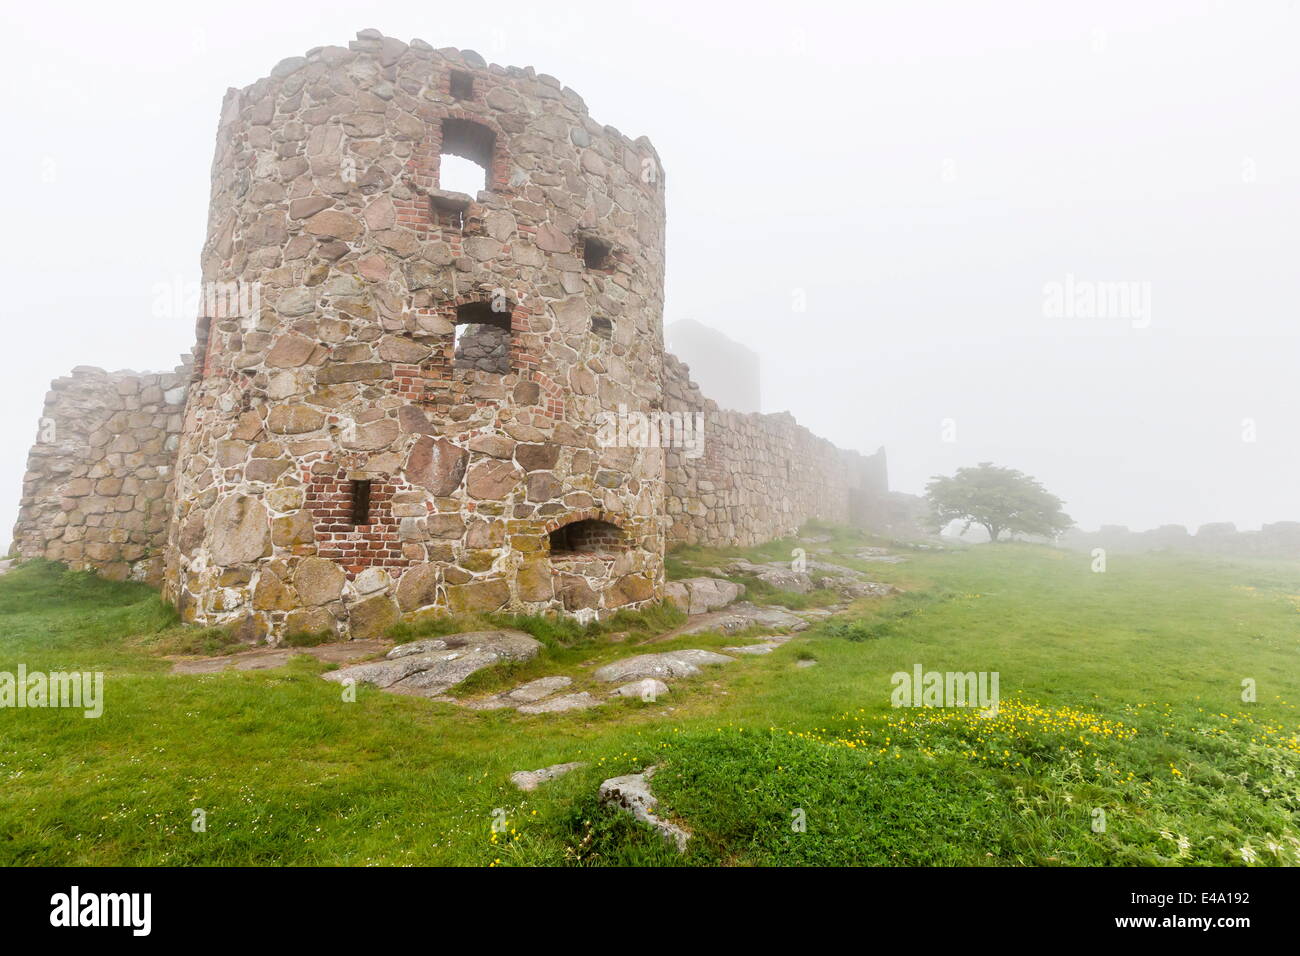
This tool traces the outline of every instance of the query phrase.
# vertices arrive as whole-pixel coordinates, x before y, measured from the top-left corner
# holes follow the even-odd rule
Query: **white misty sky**
[[[7,334],[0,450],[0,538],[15,518],[23,468],[49,381],[78,365],[168,369],[192,343],[193,313],[159,308],[158,287],[197,282],[218,110],[225,90],[264,77],[278,60],[318,45],[347,43],[361,27],[478,51],[495,63],[533,66],[579,91],[597,120],[656,143],[668,178],[667,322],[696,317],[761,353],[765,410],[784,410],[843,447],[889,449],[893,488],[919,493],[928,476],[988,459],[1039,476],[1085,527],[1235,520],[1241,528],[1300,516],[1300,321],[1300,5],[1292,1],[1062,4],[905,2],[849,4],[550,3],[236,2],[218,5],[33,3],[6,8],[3,279],[0,313]],[[1078,280],[1149,282],[1151,323],[1044,316],[1044,285]],[[1256,441],[1243,442],[1243,420],[1254,421]]]

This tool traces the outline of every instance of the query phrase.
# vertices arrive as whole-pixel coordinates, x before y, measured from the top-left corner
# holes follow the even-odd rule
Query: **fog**
[[[193,345],[194,314],[161,292],[198,282],[216,124],[224,90],[260,79],[279,60],[322,44],[345,44],[361,28],[479,51],[491,62],[534,67],[578,91],[597,120],[654,141],[667,175],[668,263],[665,323],[693,317],[761,354],[763,410],[783,411],[845,448],[887,448],[893,489],[919,493],[929,476],[988,460],[1037,476],[1083,527],[1235,521],[1241,529],[1299,516],[1300,332],[1300,6],[1293,2],[1036,4],[1030,3],[703,4],[499,3],[233,3],[203,8],[170,4],[31,4],[6,9],[3,289],[0,308],[6,334],[0,481],[0,539],[16,517],[24,466],[49,382],[75,366],[168,369]]]

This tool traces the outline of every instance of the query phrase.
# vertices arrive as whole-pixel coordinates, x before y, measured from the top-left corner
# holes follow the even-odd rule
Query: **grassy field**
[[[353,704],[318,676],[324,666],[306,656],[271,671],[173,677],[159,651],[195,646],[220,649],[220,636],[181,629],[152,592],[39,563],[0,576],[0,671],[100,670],[106,672],[105,713],[96,720],[68,710],[0,710],[0,864],[460,864],[1279,865],[1300,863],[1300,564],[1164,555],[1112,556],[1106,574],[1092,574],[1088,555],[1004,543],[948,553],[908,552],[907,564],[854,564],[905,589],[904,595],[863,601],[775,651],[678,683],[656,704],[630,699],[576,714],[527,717],[507,711],[477,712],[361,687]],[[484,690],[545,673],[581,674],[678,620],[663,610],[598,628],[524,620],[546,646],[541,658],[507,674],[479,675]],[[969,709],[892,709],[890,675],[918,664],[926,670],[999,672],[1002,704],[993,718]],[[596,804],[599,780],[660,763],[654,786],[664,811],[695,834],[684,857],[643,826]],[[508,783],[511,771],[584,760],[586,768],[525,795]],[[838,532],[827,547],[845,564],[869,539]],[[674,555],[674,573],[736,553],[694,551]],[[718,646],[735,640],[706,635],[652,647]],[[1257,702],[1242,702],[1243,680],[1255,682]],[[761,550],[765,556],[789,555],[787,541]],[[196,809],[207,815],[204,833],[191,829]]]

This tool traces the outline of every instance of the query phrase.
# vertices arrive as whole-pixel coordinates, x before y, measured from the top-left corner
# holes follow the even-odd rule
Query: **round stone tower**
[[[175,504],[167,552],[167,590],[188,622],[239,624],[248,638],[304,633],[375,636],[405,614],[510,610],[599,616],[662,596],[664,469],[662,448],[600,439],[602,424],[623,413],[661,409],[664,180],[653,146],[591,120],[578,94],[534,70],[487,65],[476,53],[395,40],[366,29],[347,48],[330,45],[280,62],[267,78],[226,95],[218,133],[203,271],[206,297],[176,468]],[[475,194],[442,189],[443,170],[468,161],[482,167],[483,185]]]

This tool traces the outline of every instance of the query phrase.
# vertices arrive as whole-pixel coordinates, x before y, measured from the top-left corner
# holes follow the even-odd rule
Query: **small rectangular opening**
[[[453,69],[450,74],[450,93],[453,98],[459,100],[468,100],[473,98],[473,76],[466,72]]]
[[[592,237],[585,237],[583,241],[583,258],[585,266],[589,269],[598,270],[604,270],[611,267],[610,261],[612,250],[611,244]]]
[[[435,206],[435,213],[439,225],[443,228],[458,232],[464,232],[465,219],[463,210],[454,208],[440,208]]]
[[[509,303],[503,299],[467,303],[457,307],[454,330],[453,351],[453,368],[458,371],[473,370],[494,374],[508,374],[511,369],[512,318]]]
[[[372,482],[368,480],[354,480],[350,482],[351,488],[351,523],[355,526],[365,526],[371,523],[370,511]]]

